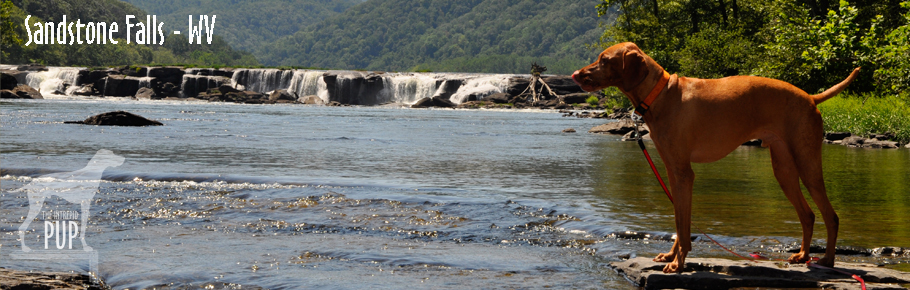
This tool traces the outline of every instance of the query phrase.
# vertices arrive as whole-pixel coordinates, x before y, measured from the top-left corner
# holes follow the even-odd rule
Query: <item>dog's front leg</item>
[[[664,255],[665,258],[673,256],[674,260],[665,266],[663,270],[665,273],[682,272],[685,267],[685,259],[687,255],[691,250],[691,233],[690,229],[691,223],[692,195],[694,176],[690,163],[688,161],[680,163],[676,163],[668,162],[668,173],[670,180],[674,202],[674,209],[677,234],[673,249],[668,253]]]

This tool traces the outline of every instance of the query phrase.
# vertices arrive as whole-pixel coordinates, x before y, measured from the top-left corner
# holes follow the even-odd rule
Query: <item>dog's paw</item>
[[[792,255],[788,258],[788,262],[792,264],[804,263],[810,260],[809,254],[800,252]]]
[[[834,267],[834,260],[832,259],[830,259],[826,256],[817,261],[816,263],[819,265],[827,267]]]
[[[669,263],[663,268],[663,272],[666,273],[681,273],[684,267],[680,266],[679,261],[674,261],[670,263]]]
[[[652,261],[657,262],[670,262],[676,259],[676,253],[672,252],[667,252],[669,253],[663,253],[657,254],[659,255],[652,260]]]

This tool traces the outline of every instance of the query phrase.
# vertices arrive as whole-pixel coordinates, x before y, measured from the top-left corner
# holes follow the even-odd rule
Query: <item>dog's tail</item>
[[[851,82],[857,78],[859,74],[860,68],[858,67],[843,81],[840,83],[819,94],[811,96],[815,103],[817,105],[823,102],[828,99],[833,97],[837,95],[845,89]]]

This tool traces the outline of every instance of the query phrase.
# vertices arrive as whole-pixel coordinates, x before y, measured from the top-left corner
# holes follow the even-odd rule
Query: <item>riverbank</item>
[[[822,114],[824,125],[826,132],[847,132],[858,136],[896,141],[902,144],[910,144],[910,104],[908,95],[875,96],[844,93],[839,96],[831,99],[819,105],[819,109]]]

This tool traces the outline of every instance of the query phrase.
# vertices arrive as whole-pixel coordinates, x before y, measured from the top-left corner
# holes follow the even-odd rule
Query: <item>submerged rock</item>
[[[115,111],[100,114],[90,117],[82,121],[67,121],[63,123],[72,124],[99,125],[114,126],[159,126],[164,124],[157,121],[152,120],[124,111]]]
[[[859,283],[847,275],[833,271],[810,267],[805,264],[788,264],[770,261],[762,261],[754,262],[742,260],[738,261],[710,258],[688,258],[683,273],[663,273],[662,269],[666,263],[653,262],[650,258],[638,257],[626,261],[610,263],[610,267],[644,289],[682,288],[687,289],[727,289],[748,287],[749,288],[814,288],[837,289],[859,289]],[[868,264],[838,263],[837,269],[860,275],[866,282],[867,289],[906,289],[897,284],[910,283],[910,273],[901,272]]]
[[[95,282],[88,275],[59,272],[46,272],[22,271],[0,268],[0,289],[97,289],[105,289],[105,287]]]

